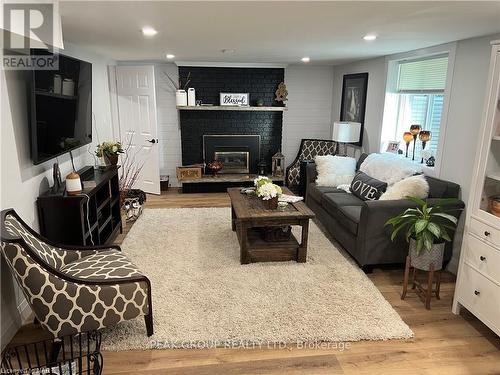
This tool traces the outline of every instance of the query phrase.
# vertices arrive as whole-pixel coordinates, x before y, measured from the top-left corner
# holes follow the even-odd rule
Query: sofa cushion
[[[81,258],[62,267],[61,270],[66,275],[83,279],[104,280],[116,278],[123,278],[142,275],[138,268],[120,251],[116,250],[105,250],[98,253]]]
[[[382,194],[386,191],[387,187],[387,183],[381,181],[369,176],[363,172],[359,171],[354,178],[350,186],[350,190],[354,195],[363,200],[378,200]]]
[[[364,201],[351,194],[341,191],[343,192],[331,193],[325,193],[323,197],[323,201],[322,202],[326,210],[331,213],[336,210],[337,210],[341,207],[346,206],[364,206]]]
[[[429,185],[429,198],[458,198],[460,193],[460,185],[455,183],[443,180],[428,176],[425,177]]]
[[[308,187],[307,188],[307,194],[319,203],[321,203],[323,198],[324,194],[329,193],[343,193],[344,191],[336,188],[334,187],[318,186],[314,183],[310,183]]]
[[[358,225],[360,220],[361,214],[362,206],[343,206],[333,212],[333,216],[350,232],[356,236],[358,232]]]

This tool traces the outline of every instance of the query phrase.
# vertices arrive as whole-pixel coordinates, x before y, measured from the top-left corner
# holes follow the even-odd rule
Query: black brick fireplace
[[[231,135],[260,136],[258,155],[253,152],[249,165],[250,173],[256,173],[257,164],[261,159],[265,160],[270,170],[272,155],[281,149],[283,115],[281,111],[247,111],[181,110],[179,115],[181,130],[182,162],[185,165],[212,161],[214,156],[212,152],[204,154],[204,136],[211,135]],[[265,106],[273,106],[277,104],[274,100],[276,90],[280,82],[284,82],[284,68],[229,68],[207,67],[179,67],[179,74],[183,83],[190,72],[191,81],[188,86],[196,89],[196,100],[215,105],[219,105],[219,92],[249,93],[250,105],[254,106],[257,99],[262,99]],[[236,154],[230,155],[222,153],[221,157],[226,156],[226,161],[237,162],[241,155]]]

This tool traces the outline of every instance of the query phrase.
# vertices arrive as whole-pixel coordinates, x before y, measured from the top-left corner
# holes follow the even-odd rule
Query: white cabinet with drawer
[[[462,306],[467,309],[496,333],[500,336],[500,218],[496,211],[492,209],[491,201],[500,193],[500,116],[500,40],[492,43],[489,77],[486,90],[485,103],[477,149],[468,204],[465,230],[461,253],[453,306],[453,312],[458,314]]]
[[[494,280],[500,284],[500,250],[499,250],[488,244],[483,242],[473,235],[468,235],[464,242],[466,247],[465,249],[466,253],[465,262],[477,270],[490,279]]]
[[[478,237],[494,246],[500,246],[500,231],[497,229],[479,220],[474,217],[470,217],[469,231],[474,234]]]
[[[500,286],[494,283],[468,265],[462,268],[463,288],[461,295],[461,301],[462,305],[471,311],[494,331],[500,335]]]

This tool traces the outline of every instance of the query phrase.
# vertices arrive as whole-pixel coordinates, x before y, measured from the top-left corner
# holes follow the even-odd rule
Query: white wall
[[[302,138],[331,139],[333,81],[334,73],[333,67],[329,66],[319,66],[293,65],[285,68],[285,81],[289,95],[287,104],[288,110],[284,112],[283,119],[282,152],[285,157],[285,162],[288,166],[295,159]]]
[[[30,158],[30,150],[29,143],[26,80],[29,79],[29,73],[22,71],[0,71],[1,91],[1,154],[0,208],[13,207],[29,225],[38,230],[38,224],[36,214],[36,198],[52,184],[52,169],[53,160],[34,166]],[[92,104],[98,132],[94,126],[94,144],[97,143],[96,132],[100,138],[111,138],[111,117],[106,70],[107,64],[112,63],[109,59],[88,52],[65,42],[65,49],[62,53],[91,62],[93,78],[92,95]],[[5,263],[2,258],[1,299],[1,346],[5,345],[18,328],[21,322],[20,311],[25,313],[29,311],[23,297],[12,279]],[[74,151],[76,169],[88,165],[94,165],[93,157],[89,155],[86,146]],[[68,154],[57,157],[63,178],[72,169]],[[91,146],[92,152],[95,147]]]
[[[385,57],[372,59],[334,67],[333,90],[333,106],[332,121],[338,121],[340,118],[340,111],[343,80],[343,75],[348,74],[363,73],[368,72],[367,98],[366,105],[362,147],[364,152],[370,153],[379,151],[381,126],[383,117],[383,110],[385,94],[386,74],[386,68]]]
[[[500,38],[499,34],[483,37],[464,40],[456,42],[456,50],[445,137],[439,178],[455,182],[461,185],[462,199],[468,202],[475,153],[477,144],[485,94],[491,48],[490,41]],[[379,152],[380,138],[383,116],[386,78],[387,73],[385,57],[334,67],[334,88],[333,101],[334,120],[340,111],[342,84],[342,75],[350,73],[369,72],[369,76],[365,125],[364,150],[368,152]],[[451,272],[456,272],[458,263],[460,243],[455,243],[455,252],[448,268]]]
[[[156,90],[158,131],[160,162],[160,174],[170,176],[170,182],[172,186],[178,186],[176,175],[176,167],[182,165],[181,148],[181,138],[178,115],[178,110],[176,109],[175,94],[175,89],[165,75],[168,74],[176,83],[178,80],[178,66],[172,63],[167,63],[163,64],[155,64],[155,80]]]

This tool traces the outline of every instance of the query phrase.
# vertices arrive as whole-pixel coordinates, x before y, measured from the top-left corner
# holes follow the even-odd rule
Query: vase
[[[273,210],[277,209],[278,205],[278,198],[276,195],[276,197],[266,200],[262,200],[264,207],[269,210]]]
[[[181,90],[181,89],[176,91],[176,106],[187,106],[187,94],[185,90]]]
[[[118,155],[114,155],[110,156],[106,156],[105,158],[105,161],[107,166],[116,166],[118,162]]]
[[[409,251],[411,266],[417,269],[428,271],[430,270],[430,265],[433,264],[433,270],[436,271],[442,269],[443,259],[445,244],[444,242],[440,243],[433,244],[431,250],[429,251],[422,249],[419,256],[417,253],[417,243],[414,239],[410,239],[410,246]]]

